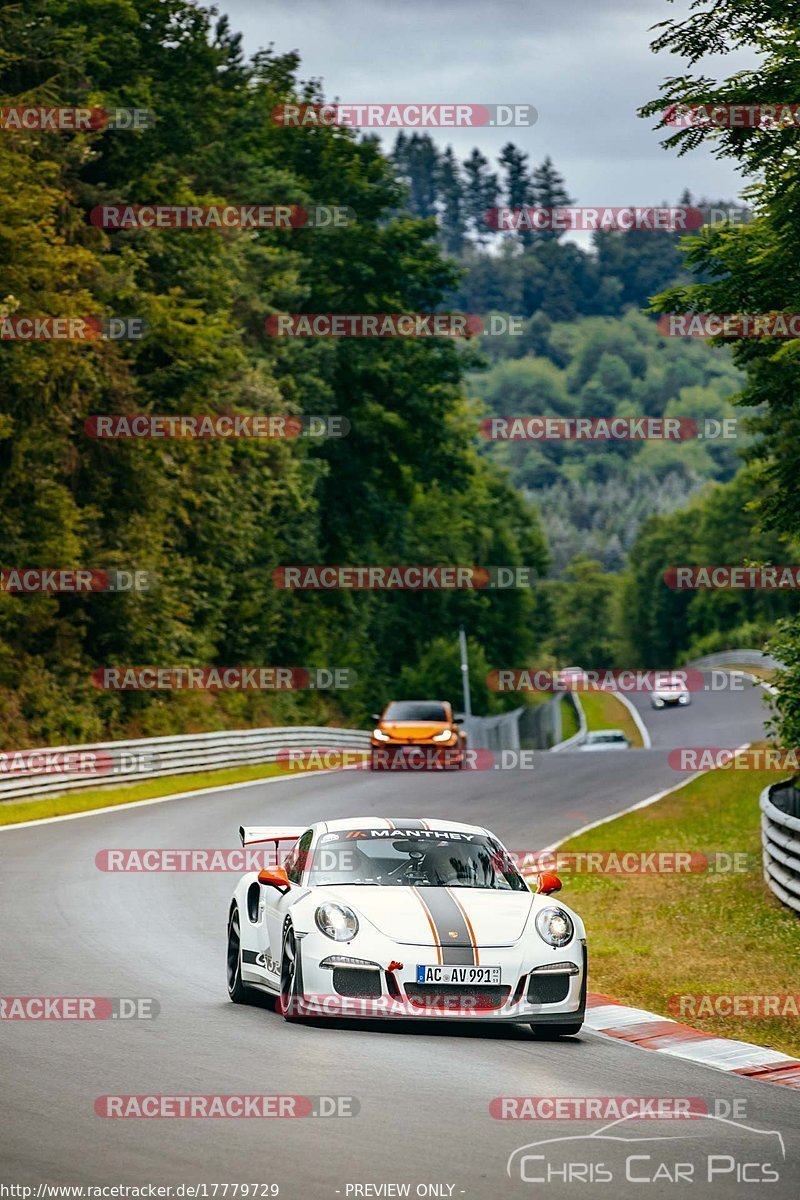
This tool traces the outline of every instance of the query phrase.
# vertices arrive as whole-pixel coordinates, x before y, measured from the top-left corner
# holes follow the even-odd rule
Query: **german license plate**
[[[501,984],[501,968],[497,966],[478,966],[416,965],[416,980],[418,984],[497,985]]]

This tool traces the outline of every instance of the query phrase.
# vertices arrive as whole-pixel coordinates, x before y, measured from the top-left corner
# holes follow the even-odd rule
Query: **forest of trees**
[[[248,61],[227,21],[183,0],[33,0],[25,6],[0,3],[0,103],[146,107],[155,117],[144,129],[5,133],[0,142],[0,316],[137,316],[150,330],[141,341],[5,341],[0,349],[0,566],[123,568],[149,571],[154,585],[142,594],[14,595],[0,589],[0,732],[15,746],[272,722],[360,721],[389,694],[458,688],[457,628],[469,628],[476,712],[505,701],[484,692],[485,668],[550,659],[592,666],[664,666],[709,650],[771,638],[792,669],[779,698],[786,735],[800,739],[800,617],[792,594],[670,592],[662,582],[665,566],[690,562],[790,561],[799,533],[797,343],[732,341],[732,348],[663,338],[654,324],[658,312],[797,311],[799,179],[791,167],[798,130],[674,131],[668,141],[688,149],[710,135],[757,180],[745,198],[753,220],[704,228],[684,239],[669,233],[596,233],[589,247],[552,233],[497,232],[485,218],[492,206],[568,204],[573,197],[550,156],[535,165],[511,142],[492,166],[477,147],[463,162],[423,134],[400,134],[390,152],[349,129],[278,127],[267,118],[278,103],[320,101],[320,84],[304,82],[296,55],[261,52]],[[760,67],[717,85],[688,76],[670,80],[644,116],[675,102],[752,100],[793,90],[800,67],[781,47],[784,7],[769,0],[720,0],[710,18],[665,27],[658,41],[697,59],[710,48],[746,45],[754,22],[774,33]],[[493,593],[287,593],[273,586],[272,570],[289,563],[526,565],[544,581],[534,588]],[[620,444],[488,443],[477,435],[486,414],[731,416],[751,418],[737,442]],[[112,665],[340,665],[356,670],[358,685],[343,693],[102,693],[91,686],[93,668]],[[320,441],[99,441],[85,437],[85,418],[106,414],[339,413],[351,423],[348,437]],[[347,205],[358,219],[333,233],[306,228],[250,231],[103,230],[87,218],[98,203],[265,203]],[[448,339],[279,339],[264,336],[264,318],[279,312],[434,312],[513,313],[524,333],[464,347]]]
[[[741,385],[741,377],[726,352],[698,342],[662,337],[651,319],[630,309],[622,318],[599,317],[552,324],[540,315],[528,321],[523,338],[502,338],[490,369],[469,374],[469,391],[492,415],[588,417],[671,417],[723,421],[739,416],[734,439],[675,441],[516,441],[488,443],[487,456],[508,468],[515,484],[537,504],[550,547],[553,575],[560,576],[575,556],[595,557],[612,573],[623,569],[643,521],[651,515],[671,512],[708,481],[729,481],[742,465],[741,451],[749,441],[742,419],[746,414],[733,407],[730,398]],[[518,355],[526,341],[536,352]]]
[[[553,584],[552,647],[570,661],[583,649],[583,660],[645,665],[682,662],[693,656],[728,647],[767,646],[787,667],[777,675],[775,734],[786,747],[800,744],[800,614],[796,591],[673,591],[664,584],[664,568],[679,563],[796,564],[800,547],[800,490],[798,486],[800,415],[797,394],[798,341],[742,337],[724,339],[743,378],[733,400],[752,415],[746,467],[727,482],[712,484],[670,514],[654,515],[643,523],[624,571],[613,577],[591,558],[572,561],[561,583]],[[714,83],[705,76],[686,74],[668,79],[657,98],[643,107],[641,115],[655,118],[665,131],[665,144],[686,153],[708,138],[718,155],[735,159],[749,182],[745,196],[755,218],[747,224],[707,228],[688,240],[687,261],[693,280],[670,287],[653,301],[654,312],[798,312],[800,177],[795,164],[799,132],[796,122],[738,128],[687,126],[671,132],[663,117],[671,105],[758,104],[784,102],[800,86],[800,66],[794,48],[798,5],[775,0],[719,0],[712,10],[664,23],[653,48],[677,51],[693,69],[705,55],[756,46],[760,52],[759,66]],[[598,616],[594,645],[587,637],[589,609]]]
[[[351,131],[279,128],[267,116],[279,102],[316,98],[316,87],[299,82],[297,58],[263,53],[248,62],[227,23],[182,0],[108,0],[101,6],[68,0],[1,6],[0,103],[146,107],[156,118],[146,129],[72,133],[16,131],[0,139],[0,235],[4,314],[144,316],[151,332],[141,341],[8,341],[0,347],[0,532],[3,566],[146,568],[155,585],[142,594],[18,595],[0,592],[0,726],[5,744],[19,746],[255,723],[364,718],[440,635],[455,639],[462,620],[489,661],[507,661],[535,646],[537,596],[528,588],[496,593],[287,593],[272,586],[272,569],[284,563],[454,563],[547,566],[546,546],[533,509],[480,455],[465,408],[462,359],[451,339],[269,339],[263,322],[272,312],[434,311],[457,279],[424,223],[400,214],[402,190],[378,149]],[[107,665],[345,665],[359,675],[355,690],[333,694],[99,692],[90,683],[93,667]],[[145,413],[342,413],[353,426],[349,437],[324,441],[95,441],[84,436],[83,421],[92,414]],[[262,203],[349,205],[358,222],[331,235],[307,229],[249,231],[100,230],[86,218],[98,203]]]
[[[526,154],[510,142],[503,147],[494,169],[477,147],[460,163],[450,146],[441,151],[429,133],[398,133],[390,158],[405,189],[402,212],[431,221],[442,249],[456,260],[463,273],[458,286],[448,294],[448,303],[470,312],[506,311],[527,318],[536,314],[554,321],[567,321],[590,315],[622,316],[630,307],[646,308],[652,296],[669,286],[692,281],[681,233],[661,230],[597,231],[591,234],[590,246],[579,245],[560,230],[495,229],[489,215],[496,207],[552,209],[577,203],[550,156],[534,167]],[[687,187],[675,204],[700,210],[706,222],[714,223],[730,212],[737,224],[749,221],[748,206],[738,201],[694,197]],[[591,205],[593,196],[579,198],[580,204]]]

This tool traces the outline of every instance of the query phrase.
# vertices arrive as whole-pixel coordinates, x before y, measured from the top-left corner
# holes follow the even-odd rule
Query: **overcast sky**
[[[489,0],[216,0],[243,36],[249,53],[273,43],[277,52],[299,51],[303,78],[320,77],[327,98],[358,102],[532,103],[539,112],[537,124],[527,129],[430,130],[441,144],[451,143],[462,158],[476,145],[492,161],[508,139],[521,146],[536,164],[548,153],[565,178],[570,192],[581,204],[637,205],[676,200],[684,187],[713,199],[734,198],[743,186],[730,161],[717,161],[705,147],[679,159],[674,151],[664,151],[650,121],[636,117],[636,107],[657,95],[661,79],[682,70],[681,59],[649,51],[652,24],[689,10],[688,0]],[[754,61],[742,53],[702,63],[703,73],[722,78]],[[383,135],[392,144],[395,133]]]

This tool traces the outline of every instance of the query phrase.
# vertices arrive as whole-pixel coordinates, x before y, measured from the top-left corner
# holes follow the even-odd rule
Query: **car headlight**
[[[378,728],[373,731],[373,737],[377,740],[383,742],[387,742],[391,740],[389,736],[385,732]]]
[[[358,932],[359,924],[355,913],[347,906],[331,902],[326,902],[319,906],[315,914],[316,923],[321,932],[333,940],[340,942],[346,942],[352,940]]]
[[[452,730],[442,730],[441,732],[433,736],[432,740],[435,742],[442,742],[449,741],[454,736]]]
[[[535,918],[535,923],[538,933],[546,943],[553,947],[563,947],[571,941],[574,933],[574,926],[569,914],[559,907],[548,907],[541,910]]]
[[[679,697],[679,704],[685,705],[689,703],[689,696],[684,694]]]

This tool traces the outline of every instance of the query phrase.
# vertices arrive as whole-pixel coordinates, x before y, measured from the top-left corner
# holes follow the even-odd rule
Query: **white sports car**
[[[272,994],[285,1018],[312,1017],[472,1019],[526,1023],[541,1035],[576,1034],[583,1023],[586,1000],[586,938],[583,923],[570,909],[549,899],[562,886],[555,874],[542,873],[533,892],[500,842],[487,829],[449,821],[366,817],[317,823],[308,828],[240,828],[243,847],[265,851],[290,839],[294,843],[282,867],[269,867],[243,875],[235,890],[228,914],[227,976],[230,999],[245,1004],[261,993]]]
[[[667,707],[685,706],[689,704],[691,699],[690,694],[686,687],[679,683],[669,683],[664,686],[654,690],[651,694],[651,704],[653,708],[660,709]]]

